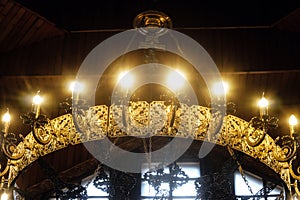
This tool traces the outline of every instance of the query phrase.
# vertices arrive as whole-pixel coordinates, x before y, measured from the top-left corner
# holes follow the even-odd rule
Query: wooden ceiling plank
[[[15,4],[11,1],[9,1],[9,2],[5,4],[5,5],[2,9],[1,11],[0,9],[0,11],[3,15],[7,15],[7,14],[14,5]]]
[[[57,28],[56,28],[54,24],[50,23],[48,20],[17,3],[13,1],[9,0],[6,4],[5,0],[0,2],[4,5],[0,7],[0,51],[2,52],[9,51],[15,48],[18,48],[31,43],[39,41],[43,39],[59,35],[66,32]],[[42,28],[46,28],[48,25],[49,27],[45,33],[44,30],[39,30]],[[24,21],[23,17],[28,18]]]
[[[36,30],[34,31],[33,31],[32,35],[29,37],[26,43],[31,44],[35,42],[37,42],[41,40],[40,35],[41,30],[41,26],[44,24],[47,24],[44,20],[38,19],[35,24],[33,28],[31,28]]]
[[[8,41],[10,37],[16,34],[19,34],[15,31],[16,29],[14,28],[18,26],[18,23],[21,19],[26,11],[24,8],[20,8],[16,13],[14,17],[11,20],[7,26],[7,28],[2,33],[0,36],[0,42],[4,40],[5,38],[5,41]]]
[[[31,13],[27,13],[26,15],[28,15],[27,19],[24,24],[21,28],[18,35],[16,35],[16,39],[15,44],[16,42],[16,48],[18,48],[22,46],[22,43],[20,42],[24,37],[30,29],[32,26],[32,25],[36,19],[37,19],[35,15]]]
[[[20,42],[23,43],[30,44],[34,42],[35,41],[37,41],[36,36],[37,36],[39,32],[39,28],[36,27],[38,27],[45,22],[41,19],[37,18],[37,20],[35,21],[33,25],[24,37],[22,41]]]
[[[1,32],[0,37],[0,39],[1,37],[0,42],[4,39],[2,38],[7,34],[8,30],[11,30],[13,28],[13,24],[11,24],[11,22],[17,13],[20,8],[18,7],[12,7],[9,11],[8,13],[2,22],[1,21],[0,28],[0,32]]]
[[[27,12],[26,11],[20,20],[19,20],[18,24],[13,31],[15,33],[11,35],[8,39],[7,46],[6,45],[7,50],[12,50],[16,45],[20,39],[20,35],[22,37],[24,33],[24,27],[32,15],[31,13]]]
[[[16,48],[22,47],[26,42],[28,36],[26,35],[31,34],[32,30],[32,26],[33,27],[35,22],[37,19],[37,18],[33,13],[31,16],[24,26],[22,32],[22,37],[20,34],[20,38],[17,44]]]

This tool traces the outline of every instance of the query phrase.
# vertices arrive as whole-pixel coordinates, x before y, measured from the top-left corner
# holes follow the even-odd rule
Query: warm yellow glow
[[[75,92],[79,93],[82,92],[84,87],[83,84],[77,81],[72,81],[69,85],[69,89],[72,93]]]
[[[296,119],[295,115],[292,114],[289,119],[289,125],[293,126],[297,125],[297,117]]]
[[[11,117],[9,113],[9,111],[7,111],[2,117],[2,121],[5,123],[9,123],[11,119]]]
[[[131,86],[132,88],[132,86],[134,82],[134,78],[132,74],[127,71],[123,71],[125,72],[121,72],[118,77],[118,82],[121,86],[122,87],[126,89],[129,89]]]
[[[258,102],[258,106],[261,108],[267,108],[269,103],[268,104],[268,100],[264,97],[262,97]]]
[[[42,103],[43,99],[39,94],[38,94],[34,96],[33,99],[33,104],[38,105],[40,105]]]
[[[219,81],[221,82],[217,82],[213,84],[212,91],[215,94],[213,95],[220,96],[225,96],[228,92],[229,88],[229,84],[228,83],[224,81]]]
[[[173,71],[169,74],[167,78],[166,83],[168,87],[169,88],[176,91],[177,90],[184,86],[185,80],[185,75],[181,72],[178,70],[174,70],[176,71]]]
[[[8,200],[8,195],[5,191],[1,196],[1,200]]]

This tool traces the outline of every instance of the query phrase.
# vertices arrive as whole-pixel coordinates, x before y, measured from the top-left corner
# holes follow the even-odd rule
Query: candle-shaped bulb
[[[33,106],[33,111],[36,115],[36,119],[39,115],[40,113],[40,108],[42,101],[43,103],[43,99],[39,94],[39,90],[38,92],[33,98],[33,102],[34,108]]]
[[[269,104],[267,99],[263,96],[258,102],[258,105],[260,109],[260,117],[265,116],[263,115],[268,115],[268,104]]]
[[[8,200],[8,195],[6,191],[4,191],[1,196],[1,200]]]
[[[10,113],[9,115],[9,110],[7,110],[7,112],[2,116],[2,120],[4,124],[4,131],[3,129],[4,133],[5,133],[9,132],[8,131],[11,118]]]
[[[33,99],[33,104],[38,105],[40,105],[41,104],[43,99],[42,98],[39,94],[38,94],[34,96]]]
[[[297,117],[296,119],[295,115],[292,114],[289,119],[290,131],[290,133],[291,135],[295,133],[295,127],[297,124]]]

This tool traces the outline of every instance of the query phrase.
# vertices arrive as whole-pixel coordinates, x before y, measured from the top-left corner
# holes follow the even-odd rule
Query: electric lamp
[[[40,91],[39,90],[35,96],[34,96],[32,100],[33,104],[33,111],[36,115],[36,117],[37,119],[40,114],[40,108],[42,101],[43,103],[43,98],[39,95]]]

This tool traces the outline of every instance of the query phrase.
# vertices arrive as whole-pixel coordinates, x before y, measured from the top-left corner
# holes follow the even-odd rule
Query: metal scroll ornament
[[[250,121],[248,127],[245,129],[246,133],[245,132],[247,142],[250,146],[255,147],[259,145],[264,139],[269,130],[271,130],[277,128],[278,124],[278,119],[274,117],[270,117],[269,115],[264,115],[261,117],[253,117]]]
[[[15,135],[14,133],[4,133],[0,135],[2,137],[0,141],[1,141],[2,150],[3,152],[9,159],[13,160],[17,160],[21,158],[24,154],[25,150],[23,147],[24,146],[17,146],[18,142],[18,140]],[[24,139],[22,135],[19,135],[19,136],[22,140]]]
[[[46,126],[51,126],[51,123],[49,119],[44,115],[39,115],[37,118],[36,115],[34,112],[30,112],[21,116],[21,119],[23,119],[23,123],[26,125],[30,125],[31,129],[33,135],[35,140],[40,144],[44,145],[49,143],[51,139],[52,136],[49,130],[53,130],[50,128],[50,129]]]
[[[296,137],[286,135],[286,136],[281,137],[277,137],[275,140],[276,148],[274,154],[275,157],[278,161],[283,162],[289,161],[295,156],[298,146],[298,139],[294,138]]]

